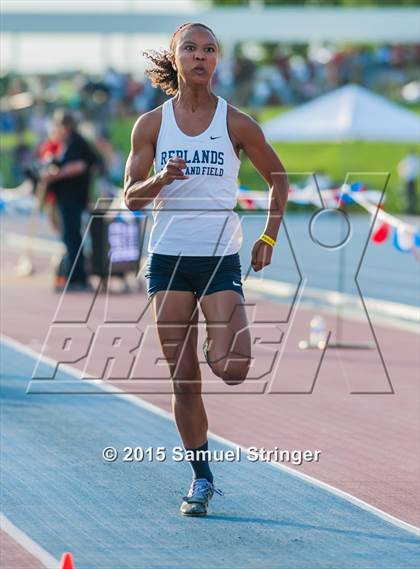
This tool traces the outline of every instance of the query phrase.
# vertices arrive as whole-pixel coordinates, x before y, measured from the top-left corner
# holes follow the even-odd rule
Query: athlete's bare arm
[[[229,131],[233,143],[237,150],[243,150],[256,168],[269,185],[268,214],[264,233],[276,240],[286,205],[288,194],[288,184],[287,175],[282,163],[272,147],[267,141],[261,128],[257,122],[248,115],[229,105],[228,120]],[[271,261],[271,247],[260,241],[253,248],[252,263],[254,270],[258,271]]]
[[[276,153],[272,147],[267,141],[260,125],[252,118],[248,115],[229,105],[229,113],[228,117],[229,129],[232,139],[238,150],[243,150],[257,170],[269,185],[269,204],[270,213],[280,215],[284,213],[288,195],[288,182],[286,173],[284,167]],[[275,239],[277,238],[277,234],[280,223],[276,224],[273,219],[273,223],[266,227],[266,233]]]
[[[170,184],[173,180],[186,179],[181,169],[187,166],[183,159],[176,157],[171,158],[166,164],[164,169],[154,175],[149,175],[154,160],[156,143],[161,121],[161,107],[140,116],[133,128],[131,138],[131,150],[126,163],[124,187],[124,200],[127,207],[131,210],[139,210],[151,203],[165,185]]]

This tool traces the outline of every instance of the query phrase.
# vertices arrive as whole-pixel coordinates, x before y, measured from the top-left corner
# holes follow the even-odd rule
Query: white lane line
[[[420,528],[406,522],[346,492],[283,464],[276,462],[267,462],[270,466],[277,468],[318,487],[322,488],[330,493],[343,499],[374,515],[379,518],[386,521],[399,528],[414,534],[420,537]],[[151,412],[174,423],[174,419],[172,414],[157,406],[134,395],[126,393],[113,385],[101,384],[96,384],[98,388],[135,405]],[[0,338],[4,343],[38,361],[41,360],[51,366],[55,369],[58,362],[50,358],[37,354],[34,350],[7,336],[2,334]],[[228,439],[208,431],[209,438],[234,449],[239,448],[245,453],[247,448]],[[82,381],[79,376],[80,370],[68,364],[60,364],[61,369],[78,380]]]
[[[299,304],[305,308],[332,313],[332,308],[342,307],[343,316],[356,321],[366,322],[366,316],[359,297],[346,293],[325,289],[318,289],[305,286]],[[375,323],[382,325],[389,326],[411,332],[418,333],[420,329],[419,325],[420,309],[416,306],[368,297],[363,297],[370,315],[375,315]],[[244,282],[244,289],[252,294],[256,294],[260,297],[266,298],[270,296],[284,299],[284,301],[290,300],[296,292],[296,285],[287,282],[270,279],[261,279],[254,277],[248,277]],[[30,250],[59,255],[64,253],[64,246],[61,242],[39,237],[30,237]],[[28,249],[28,236],[12,232],[4,231],[5,244],[9,247],[15,249]],[[325,305],[320,306],[319,301]]]
[[[65,250],[64,245],[59,241],[53,240],[10,232],[4,232],[4,244],[10,248],[21,250],[19,249],[28,249],[42,253],[53,254],[63,254]]]
[[[0,512],[0,528],[6,533],[16,542],[29,553],[44,565],[48,569],[59,569],[60,562],[51,555],[38,544],[34,541],[24,532],[14,525],[4,514]]]
[[[346,307],[366,318],[360,298],[354,295],[326,289],[325,290],[305,286],[302,295],[305,300],[308,299],[321,301],[334,307]],[[420,309],[416,306],[373,298],[374,297],[363,296],[364,301],[369,311],[370,312],[391,318],[396,318],[418,323],[420,314]],[[245,290],[249,289],[251,292],[263,293],[281,298],[288,299],[292,298],[296,292],[296,286],[286,282],[269,279],[260,279],[253,277],[248,277],[244,282]]]
[[[416,323],[403,320],[393,317],[391,318],[372,311],[368,305],[368,311],[369,315],[374,322],[373,327],[382,326],[416,334],[420,333],[420,320]],[[299,308],[319,314],[331,315],[337,317],[337,307],[327,305],[315,300],[303,300],[300,296],[299,303]],[[277,296],[273,294],[261,292],[244,286],[246,296],[250,301],[259,300],[284,303],[287,302],[283,299],[276,300]],[[340,310],[342,317],[355,322],[362,323],[368,326],[368,321],[364,312],[356,312],[352,309],[342,307]]]

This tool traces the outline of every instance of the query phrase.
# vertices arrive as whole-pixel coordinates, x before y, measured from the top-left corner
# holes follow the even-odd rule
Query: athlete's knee
[[[185,399],[201,393],[201,377],[198,371],[197,367],[190,366],[179,368],[172,378],[175,397],[182,397],[184,401]]]
[[[191,381],[173,380],[173,392],[175,399],[178,404],[186,405],[190,408],[196,403],[197,397],[201,397],[202,390],[201,381]]]
[[[249,372],[250,366],[250,358],[242,358],[238,359],[223,360],[212,364],[212,368],[215,374],[221,378],[227,385],[237,385],[242,383],[246,378]]]

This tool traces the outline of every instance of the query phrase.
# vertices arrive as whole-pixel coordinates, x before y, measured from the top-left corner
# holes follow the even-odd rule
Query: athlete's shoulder
[[[235,139],[236,143],[240,146],[242,146],[242,142],[250,139],[251,138],[257,138],[264,137],[262,129],[258,122],[250,115],[234,106],[228,103],[227,108],[227,116],[229,131]]]
[[[162,104],[154,109],[144,113],[138,117],[134,124],[132,131],[132,136],[131,136],[133,145],[137,145],[143,142],[156,142],[160,127],[162,118]]]

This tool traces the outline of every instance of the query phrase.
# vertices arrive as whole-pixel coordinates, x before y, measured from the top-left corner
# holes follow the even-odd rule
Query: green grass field
[[[404,197],[401,183],[397,173],[397,164],[414,144],[398,144],[382,142],[355,142],[335,143],[275,143],[274,147],[289,174],[290,182],[297,182],[307,177],[308,173],[323,170],[329,174],[332,179],[339,183],[344,181],[347,172],[371,173],[376,172],[390,172],[390,177],[386,192],[386,211],[397,213],[404,211]],[[129,154],[131,129],[135,121],[135,117],[115,120],[111,126],[111,136],[113,144],[122,151],[125,157]],[[266,189],[266,184],[248,159],[244,155],[240,172],[240,184],[254,190]],[[2,136],[2,158],[0,162],[0,171],[6,186],[10,186],[10,153],[15,141],[15,136]],[[245,108],[261,123],[290,109],[282,107],[269,107],[257,112]],[[370,175],[353,175],[352,180],[359,179],[372,189],[383,189],[383,177]],[[303,207],[289,204],[290,209],[299,209]],[[25,137],[29,143],[32,137],[29,132]]]
[[[386,189],[386,209],[391,212],[403,211],[404,207],[403,193],[397,171],[397,164],[413,145],[407,145],[384,143],[348,142],[343,144],[309,143],[302,144],[278,143],[273,146],[289,174],[290,182],[299,181],[303,176],[294,173],[324,170],[337,182],[343,182],[347,173],[351,173],[351,181],[357,180],[364,181],[368,188],[382,190],[385,176],[356,174],[354,173],[385,172],[390,172],[388,185]],[[244,161],[241,168],[240,179],[244,185],[257,189],[264,188],[265,184],[248,159]]]

